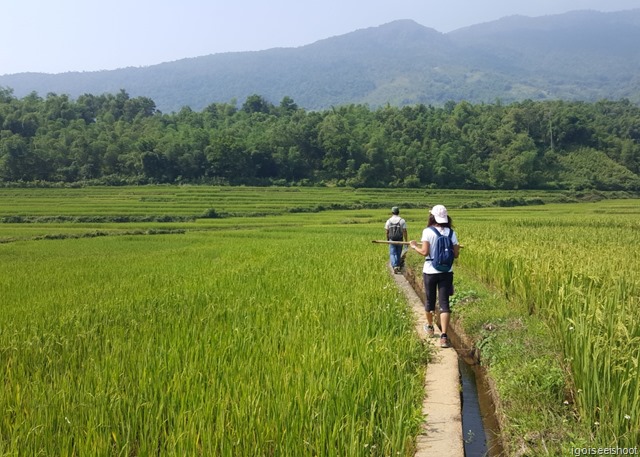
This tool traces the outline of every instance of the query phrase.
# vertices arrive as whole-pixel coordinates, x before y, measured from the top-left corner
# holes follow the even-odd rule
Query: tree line
[[[73,183],[114,185],[164,183],[196,183],[224,185],[328,185],[362,187],[416,187],[490,189],[557,189],[640,190],[640,107],[626,100],[593,102],[555,101],[479,104],[449,102],[439,107],[420,104],[402,107],[386,106],[373,109],[364,105],[345,105],[322,111],[306,111],[286,96],[276,105],[256,93],[243,102],[211,103],[198,113],[187,107],[166,115],[157,110],[154,101],[146,97],[130,97],[124,89],[115,94],[83,95],[76,99],[52,93],[42,97],[35,92],[18,100],[9,88],[0,88],[0,181],[5,185],[32,183]]]

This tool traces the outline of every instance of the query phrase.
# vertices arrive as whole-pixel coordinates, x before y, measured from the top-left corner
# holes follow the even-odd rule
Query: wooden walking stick
[[[411,243],[408,241],[400,241],[382,240],[372,240],[372,243],[388,244],[397,245],[408,245]]]
[[[407,246],[407,248],[402,250],[401,256],[401,260],[403,263],[409,250],[408,247],[411,243],[408,241],[402,241],[380,240],[372,240],[372,243],[385,244],[394,245],[398,245]]]

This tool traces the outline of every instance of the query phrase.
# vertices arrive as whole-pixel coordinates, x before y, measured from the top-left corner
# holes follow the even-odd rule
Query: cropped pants
[[[440,309],[440,313],[450,313],[450,306],[449,299],[453,289],[453,272],[443,272],[445,273],[431,274],[423,273],[423,278],[426,297],[426,303],[425,308],[427,312],[434,312],[436,305],[436,298]]]

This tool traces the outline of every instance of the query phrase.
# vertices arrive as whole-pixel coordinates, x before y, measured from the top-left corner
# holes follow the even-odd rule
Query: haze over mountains
[[[314,110],[352,103],[364,103],[372,106],[417,104],[441,105],[448,101],[466,100],[475,103],[509,102],[526,99],[538,100],[561,99],[593,101],[605,98],[614,100],[624,98],[640,104],[640,8],[628,11],[609,13],[582,11],[533,18],[513,16],[443,34],[409,20],[402,20],[337,36],[296,48],[278,48],[255,52],[224,53],[175,61],[146,67],[94,72],[72,72],[59,74],[25,73],[0,76],[0,86],[13,88],[15,96],[22,97],[34,91],[44,97],[47,93],[68,94],[74,98],[85,93],[97,94],[118,92],[122,89],[132,96],[150,97],[162,112],[178,111],[186,105],[197,111],[214,102],[244,101],[249,95],[258,94],[275,104],[288,95],[301,107]]]

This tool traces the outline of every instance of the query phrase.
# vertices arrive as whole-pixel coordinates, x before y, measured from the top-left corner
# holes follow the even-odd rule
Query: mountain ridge
[[[379,26],[364,28],[297,47],[283,47],[257,51],[219,53],[161,63],[155,65],[89,72],[43,73],[21,73],[0,76],[0,86],[12,88],[16,96],[24,96],[34,91],[42,96],[48,93],[61,93],[76,97],[85,93],[115,93],[122,89],[132,95],[150,97],[163,112],[176,111],[187,105],[197,111],[214,102],[241,101],[255,93],[275,103],[285,96],[292,97],[299,106],[314,110],[352,103],[379,106],[387,104],[402,105],[419,103],[440,105],[448,101],[493,102],[497,100],[508,102],[526,99],[566,99],[592,101],[603,98],[626,98],[640,103],[640,55],[635,45],[640,39],[640,9],[606,13],[587,10],[538,17],[512,16],[443,33],[408,19],[396,20]]]

